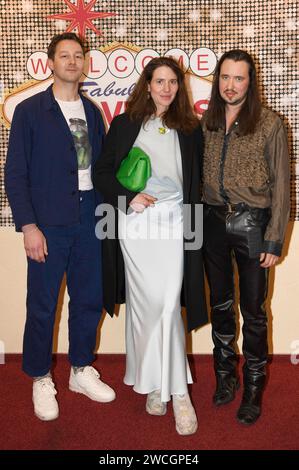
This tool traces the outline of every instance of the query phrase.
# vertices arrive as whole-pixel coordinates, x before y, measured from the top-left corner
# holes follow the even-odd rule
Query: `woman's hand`
[[[145,208],[149,206],[153,207],[155,202],[158,199],[154,197],[144,193],[139,193],[139,194],[135,196],[129,204],[132,209],[136,212],[143,212]]]

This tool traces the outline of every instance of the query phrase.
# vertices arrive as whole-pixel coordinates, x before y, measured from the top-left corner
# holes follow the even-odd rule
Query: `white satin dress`
[[[125,267],[126,289],[126,368],[124,383],[132,386],[135,391],[142,394],[147,394],[155,390],[161,390],[161,400],[165,402],[170,400],[171,395],[187,393],[187,383],[193,383],[185,350],[185,334],[181,311],[180,298],[183,278],[183,210],[182,175],[181,156],[177,132],[169,129],[162,135],[158,128],[164,128],[159,117],[150,120],[140,131],[134,145],[143,149],[149,156],[151,160],[152,175],[142,192],[152,195],[158,199],[153,207],[146,208],[142,213],[132,212],[127,215],[119,210],[119,236]]]

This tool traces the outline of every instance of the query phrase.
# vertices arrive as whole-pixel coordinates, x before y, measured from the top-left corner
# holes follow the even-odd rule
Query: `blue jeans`
[[[92,190],[80,192],[80,223],[70,226],[44,226],[40,227],[47,241],[48,253],[45,264],[28,259],[27,298],[27,315],[24,335],[23,350],[23,371],[32,377],[44,375],[50,370],[52,359],[53,329],[59,292],[64,273],[66,273],[67,290],[70,298],[69,307],[69,355],[70,363],[74,366],[82,366],[89,365],[94,359],[94,352],[98,324],[101,316],[102,306],[102,284],[101,241],[95,237],[95,194]]]

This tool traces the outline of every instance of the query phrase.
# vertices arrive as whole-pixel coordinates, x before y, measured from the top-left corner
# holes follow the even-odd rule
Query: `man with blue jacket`
[[[101,242],[95,236],[95,209],[98,201],[91,179],[92,168],[101,151],[105,130],[100,112],[94,104],[79,93],[78,88],[84,65],[84,47],[79,37],[73,33],[64,33],[54,37],[48,48],[48,64],[53,73],[54,83],[48,89],[25,100],[16,107],[12,123],[5,172],[5,184],[17,231],[22,231],[28,263],[27,315],[23,343],[23,371],[33,378],[33,402],[36,416],[43,420],[57,419],[59,413],[56,392],[51,373],[53,331],[57,303],[62,277],[66,274],[69,297],[69,356],[71,367],[69,386],[72,391],[84,394],[97,402],[109,402],[115,399],[115,392],[100,380],[99,374],[92,366],[97,330],[102,308]]]

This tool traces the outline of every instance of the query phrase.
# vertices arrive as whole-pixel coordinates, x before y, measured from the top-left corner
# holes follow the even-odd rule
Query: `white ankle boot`
[[[161,391],[159,390],[155,390],[147,395],[146,406],[146,410],[149,414],[154,415],[165,415],[165,414],[167,410],[167,406],[166,402],[161,402]]]
[[[182,395],[173,395],[173,407],[176,425],[176,431],[181,435],[187,435],[194,434],[198,428],[197,419],[194,408],[191,402],[190,397],[188,393]]]

